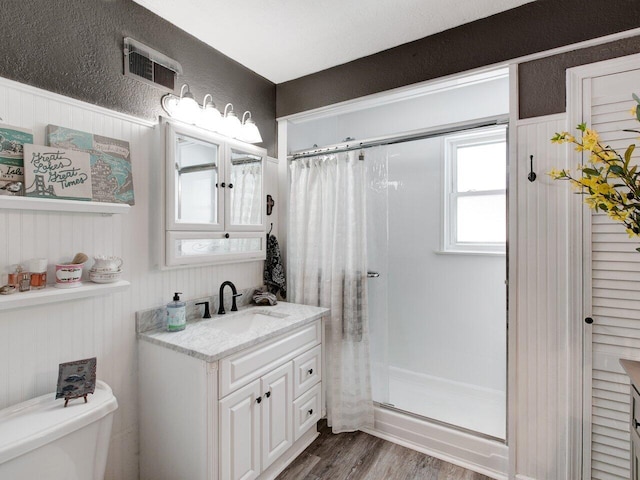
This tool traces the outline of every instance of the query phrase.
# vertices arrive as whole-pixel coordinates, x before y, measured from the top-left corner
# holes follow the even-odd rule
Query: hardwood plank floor
[[[275,480],[491,480],[490,478],[409,449],[361,432],[345,433],[334,435],[323,419],[319,425],[320,436],[288,467]]]

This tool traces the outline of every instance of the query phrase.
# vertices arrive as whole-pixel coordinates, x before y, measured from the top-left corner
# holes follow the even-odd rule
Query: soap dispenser
[[[168,303],[166,307],[167,317],[167,330],[171,332],[183,330],[186,328],[186,303],[180,300],[179,296],[182,292],[175,292],[172,302]]]

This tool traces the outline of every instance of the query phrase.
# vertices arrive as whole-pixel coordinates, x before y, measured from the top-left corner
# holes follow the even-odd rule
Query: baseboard
[[[375,424],[373,429],[363,430],[367,433],[406,447],[413,449],[442,460],[479,473],[498,480],[508,480],[508,447],[503,443],[475,436],[407,415],[376,406],[375,411]]]
[[[318,427],[310,429],[304,434],[277,460],[266,470],[261,475],[257,477],[257,480],[273,480],[303,452],[319,435],[317,428]]]

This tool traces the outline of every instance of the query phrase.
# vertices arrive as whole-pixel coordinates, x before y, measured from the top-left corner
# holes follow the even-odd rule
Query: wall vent
[[[175,83],[177,74],[182,74],[182,67],[178,62],[135,40],[127,36],[124,40],[124,75],[157,87],[167,91],[173,92],[175,88]]]

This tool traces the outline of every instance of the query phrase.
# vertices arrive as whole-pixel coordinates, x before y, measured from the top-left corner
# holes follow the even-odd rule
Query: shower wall
[[[388,360],[390,367],[505,392],[506,372],[506,264],[504,255],[482,255],[442,254],[440,250],[443,206],[442,138],[435,138],[388,146],[388,331],[389,341]]]

